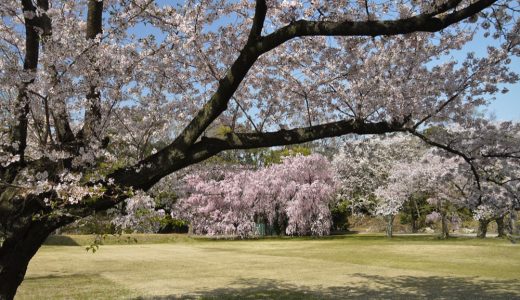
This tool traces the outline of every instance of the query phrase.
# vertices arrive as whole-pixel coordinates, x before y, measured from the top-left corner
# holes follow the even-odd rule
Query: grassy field
[[[195,239],[180,235],[137,235],[132,237],[111,238],[94,254],[85,252],[85,247],[93,238],[84,236],[54,238],[40,250],[31,262],[26,278],[19,290],[17,299],[177,299],[181,298],[240,299],[344,299],[373,298],[384,299],[429,298],[440,299],[520,299],[520,245],[514,245],[506,240],[490,239],[482,240],[459,238],[444,241],[428,236],[402,236],[391,240],[375,235],[350,235],[319,239],[286,238],[240,241]]]

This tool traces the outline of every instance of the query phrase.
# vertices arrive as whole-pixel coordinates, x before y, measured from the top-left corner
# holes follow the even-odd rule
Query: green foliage
[[[233,129],[229,126],[223,125],[219,125],[215,130],[215,135],[220,137],[224,137],[228,134],[233,132]]]
[[[347,201],[340,201],[331,209],[332,221],[332,231],[348,231],[349,227],[348,218],[350,214],[351,210],[350,209],[350,203]]]
[[[306,156],[310,155],[313,151],[308,147],[300,145],[296,145],[294,146],[288,146],[282,149],[278,150],[271,150],[267,152],[263,158],[263,164],[265,165],[278,164],[282,162],[283,157],[291,156],[295,156],[299,154]]]
[[[189,223],[186,221],[172,218],[168,213],[166,216],[158,220],[160,222],[161,228],[159,229],[158,233],[187,233],[189,229]]]
[[[85,249],[87,252],[92,251],[92,253],[96,253],[97,249],[98,251],[101,244],[102,245],[104,235],[96,235],[95,234],[94,239],[90,244],[91,245],[86,246]]]
[[[113,234],[117,233],[115,226],[111,223],[112,217],[109,213],[105,212],[99,212],[85,218],[81,219],[76,222],[66,226],[61,229],[63,233],[86,234],[95,234],[100,235],[109,234]]]
[[[404,202],[400,215],[400,224],[410,224],[413,232],[417,232],[420,228],[424,228],[426,224],[425,223],[426,216],[435,209],[426,201],[430,196],[426,193],[416,193],[410,196],[408,200]]]

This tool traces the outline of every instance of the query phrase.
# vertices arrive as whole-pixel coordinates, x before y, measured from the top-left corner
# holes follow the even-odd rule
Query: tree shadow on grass
[[[75,240],[68,236],[62,235],[50,235],[46,240],[43,245],[58,246],[79,246],[79,245]]]
[[[123,298],[127,299],[132,296],[131,291],[120,285],[98,274],[62,274],[58,272],[55,274],[40,276],[28,276],[22,283],[17,293],[16,298],[21,300],[28,299],[48,300],[63,299],[119,299]]]
[[[432,276],[428,277],[413,277],[407,276],[387,277],[375,275],[353,274],[364,283],[353,286],[317,287],[300,286],[267,279],[242,279],[229,284],[236,287],[222,288],[196,291],[188,295],[171,295],[136,299],[166,300],[171,299],[293,299],[431,299],[520,299],[520,280],[494,281],[471,278],[445,277]]]

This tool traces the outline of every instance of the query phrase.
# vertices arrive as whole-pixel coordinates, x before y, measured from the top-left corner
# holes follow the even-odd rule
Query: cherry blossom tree
[[[136,190],[147,190],[165,176],[227,150],[286,145],[349,134],[382,134],[399,130],[419,134],[423,128],[451,123],[470,129],[475,123],[474,111],[500,90],[500,83],[515,83],[519,77],[509,71],[510,57],[518,54],[519,30],[517,2],[501,0],[387,1],[185,1],[174,7],[151,0],[7,0],[0,3],[0,100],[1,135],[0,146],[0,298],[11,299],[23,278],[29,261],[49,234],[58,228],[95,212],[105,210],[134,195]],[[476,31],[482,33],[490,47],[484,58],[471,53],[463,60],[443,59],[448,54],[463,49],[475,36]],[[218,125],[230,129],[215,135],[207,134]],[[166,144],[153,150],[162,135]],[[149,30],[149,35],[135,30],[139,27]]]
[[[224,172],[220,178],[211,179],[207,172],[201,174],[191,175],[186,179],[187,189],[187,197],[180,200],[173,211],[173,217],[189,221],[195,234],[226,235],[245,237],[259,234],[256,227],[258,222],[265,222],[272,228],[282,226],[283,233],[290,235],[325,235],[329,233],[332,224],[330,210],[334,200],[335,188],[333,172],[329,163],[326,158],[318,154],[313,154],[308,156],[299,155],[292,157],[285,157],[281,164],[272,165],[256,171]]]
[[[509,122],[496,123],[481,120],[470,129],[456,128],[434,129],[427,136],[417,133],[415,134],[429,144],[443,150],[445,154],[458,156],[469,168],[469,178],[468,172],[464,173],[471,183],[463,184],[460,178],[455,191],[466,199],[466,205],[474,214],[474,218],[479,221],[478,237],[485,237],[489,222],[496,220],[501,232],[504,228],[503,220],[506,213],[515,214],[519,207],[518,186],[520,179],[520,158],[518,150],[520,146],[520,124]]]
[[[373,192],[379,200],[376,206],[375,214],[384,216],[387,221],[387,236],[392,237],[392,226],[394,217],[402,208],[405,202],[411,198],[414,194],[421,193],[431,196],[429,202],[436,205],[440,213],[443,225],[442,236],[447,238],[446,212],[442,204],[448,201],[454,201],[453,197],[447,196],[448,184],[452,182],[455,173],[459,172],[460,158],[456,156],[450,159],[446,159],[432,153],[432,149],[422,148],[416,149],[416,155],[406,160],[395,158],[389,171],[386,180]]]
[[[449,148],[431,141],[439,133],[431,132],[426,135],[415,134],[427,143],[423,145],[418,144],[418,139],[404,136],[396,136],[380,139],[376,138],[357,142],[349,142],[346,147],[348,151],[343,150],[335,156],[333,162],[341,187],[340,197],[357,198],[361,200],[352,204],[369,207],[368,213],[383,216],[387,221],[387,235],[391,238],[393,219],[411,196],[417,193],[428,195],[428,201],[437,210],[429,217],[441,222],[441,237],[446,238],[449,234],[449,220],[458,220],[457,209],[466,208],[474,212],[474,218],[480,221],[478,237],[485,237],[485,229],[490,221],[497,220],[502,236],[504,227],[503,221],[504,215],[517,207],[518,177],[518,160],[514,154],[505,153],[503,158],[497,149],[493,150],[497,157],[492,158],[477,149],[476,137],[469,139],[470,133],[450,133],[443,128],[443,138],[451,136]],[[470,140],[473,153],[468,153],[468,148],[462,148],[462,144],[458,144],[454,136],[464,139],[464,146]],[[507,127],[513,136],[517,134],[517,125],[501,123],[501,127]],[[477,147],[501,146],[499,141],[487,141]],[[516,147],[509,141],[508,146]],[[503,178],[501,183],[495,178]]]
[[[385,184],[377,188],[374,193],[379,200],[375,208],[374,214],[382,216],[386,219],[387,223],[386,233],[387,237],[391,238],[393,234],[393,224],[395,216],[401,209],[405,201],[415,192],[420,191],[417,185],[419,173],[422,169],[417,167],[417,165],[409,163],[401,162],[397,160],[394,164]]]
[[[419,139],[401,134],[393,135],[394,136],[368,138],[364,140],[347,142],[337,155],[335,155],[332,163],[337,174],[340,190],[338,197],[342,199],[348,199],[353,213],[362,213],[384,217],[387,222],[387,236],[392,237],[394,216],[401,210],[403,204],[416,192],[420,190],[414,187],[419,185],[416,179],[423,167],[418,165],[420,159],[427,148]]]
[[[388,179],[395,166],[411,161],[425,149],[418,140],[402,135],[394,135],[387,137],[373,137],[356,141],[348,141],[341,146],[339,151],[333,158],[332,162],[340,189],[338,197],[342,199],[349,199],[352,213],[363,212],[374,213],[374,208],[376,201],[373,196],[378,187],[385,185],[388,181]]]

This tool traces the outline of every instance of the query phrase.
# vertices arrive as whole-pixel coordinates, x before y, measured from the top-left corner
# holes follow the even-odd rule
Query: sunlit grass
[[[307,238],[277,238],[243,241],[192,239],[183,235],[135,235],[130,237],[108,238],[96,254],[87,253],[84,246],[92,241],[92,237],[82,236],[70,237],[67,241],[51,240],[51,244],[78,244],[83,246],[44,246],[31,262],[26,279],[19,290],[18,299],[76,299],[185,298],[251,299],[266,298],[300,299],[305,298],[426,298],[507,299],[520,298],[520,247],[506,240],[457,238],[444,241],[428,236],[403,236],[389,240],[379,235],[352,235],[319,239]]]

